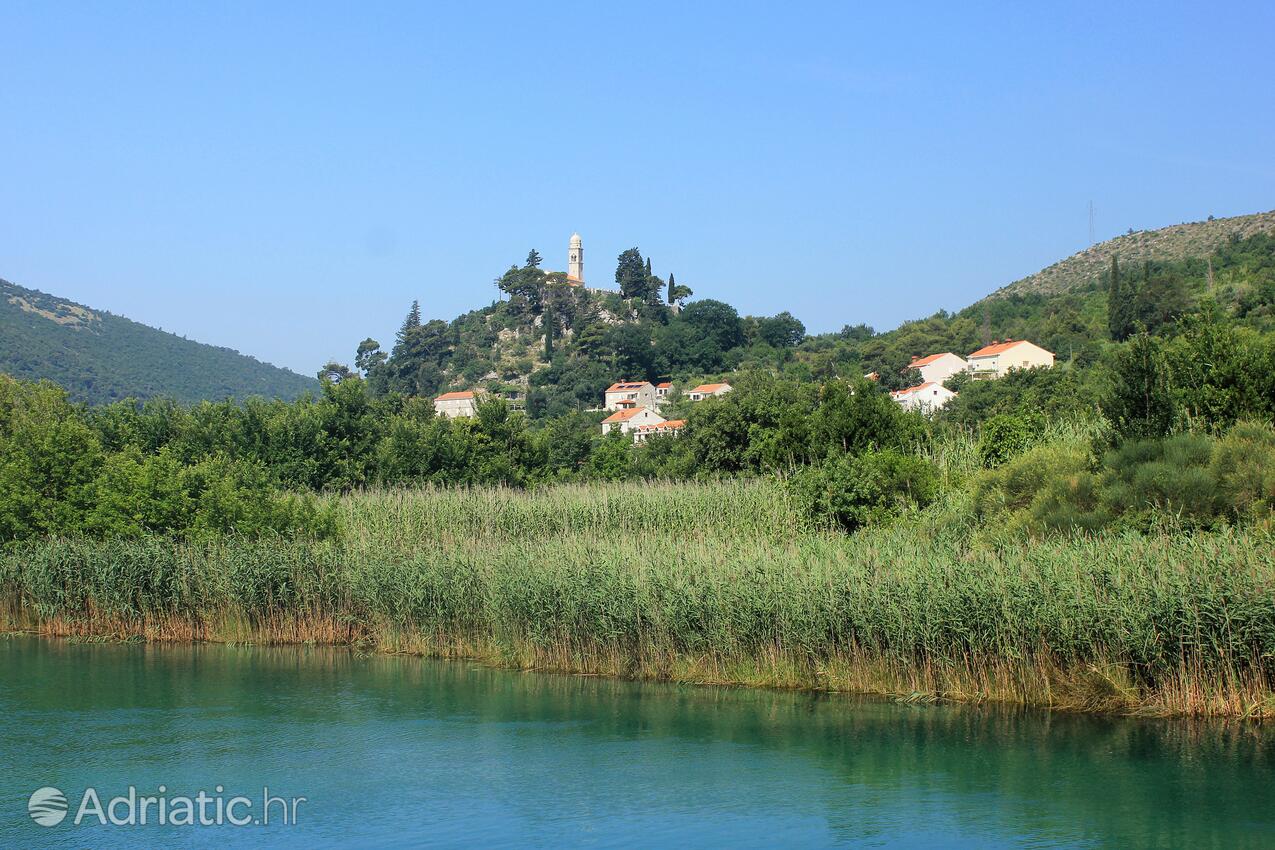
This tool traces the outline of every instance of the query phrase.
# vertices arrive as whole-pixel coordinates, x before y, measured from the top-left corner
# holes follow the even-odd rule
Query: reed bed
[[[505,490],[379,491],[340,499],[345,536],[338,542],[224,540],[211,543],[42,541],[0,551],[0,626],[53,633],[179,640],[353,644],[373,650],[471,658],[505,666],[659,679],[885,693],[913,700],[990,700],[1078,709],[1140,713],[1263,717],[1275,715],[1275,548],[1268,533],[1235,531],[1193,536],[1108,535],[975,549],[901,525],[848,537],[804,529],[779,488],[768,481],[691,485],[564,487],[529,493]]]

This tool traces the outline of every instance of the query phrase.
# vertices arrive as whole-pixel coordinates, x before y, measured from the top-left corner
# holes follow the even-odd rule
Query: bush
[[[1087,453],[1075,447],[1039,446],[999,468],[985,473],[976,482],[974,492],[975,514],[986,523],[998,514],[1012,514],[998,527],[1042,532],[1077,529],[1095,531],[1111,524],[1142,531],[1163,523],[1181,529],[1208,529],[1231,523],[1270,523],[1275,505],[1275,428],[1265,423],[1246,422],[1235,425],[1222,439],[1187,432],[1162,439],[1130,440],[1106,454],[1097,470],[1091,469]]]
[[[1210,469],[1218,484],[1222,513],[1235,521],[1270,521],[1275,508],[1275,429],[1269,423],[1241,422],[1232,428],[1217,444],[1213,452]]]
[[[840,527],[848,531],[887,521],[897,516],[930,504],[937,497],[939,476],[934,466],[923,459],[891,450],[866,452],[858,456],[846,455],[831,458],[819,466],[807,467],[796,474],[789,482],[798,509],[814,524]]]
[[[1010,459],[1023,453],[1040,439],[1045,429],[1044,418],[1037,413],[998,414],[985,421],[980,430],[978,449],[984,468],[994,468],[1000,466]]]

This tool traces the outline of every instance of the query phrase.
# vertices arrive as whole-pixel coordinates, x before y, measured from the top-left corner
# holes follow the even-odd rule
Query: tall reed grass
[[[571,486],[544,490],[382,491],[339,498],[345,533],[341,542],[227,540],[197,545],[157,541],[104,543],[56,540],[25,544],[0,551],[0,625],[59,633],[137,635],[158,639],[351,643],[383,651],[469,657],[510,666],[652,678],[891,693],[914,699],[998,700],[1083,709],[1183,714],[1266,716],[1275,713],[1275,548],[1268,534],[1235,531],[1193,536],[1097,536],[973,549],[905,524],[848,537],[805,530],[779,486],[765,481],[720,484]]]

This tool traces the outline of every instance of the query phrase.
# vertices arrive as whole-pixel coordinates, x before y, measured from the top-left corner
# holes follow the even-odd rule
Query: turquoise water
[[[309,648],[79,644],[20,636],[0,640],[0,847],[386,847],[436,845],[543,846],[1158,847],[1275,847],[1275,734],[1256,725],[1095,718],[948,706],[910,706],[848,697],[616,682],[603,679],[495,671],[472,665]],[[139,795],[192,796],[221,784],[223,800],[243,794],[258,815],[263,786],[281,798],[303,797],[293,824],[258,825],[164,826],[148,825],[103,825],[89,812],[78,827],[71,822],[89,786],[103,803],[135,786]],[[59,788],[69,800],[69,817],[57,826],[39,827],[28,815],[28,796],[43,785]]]

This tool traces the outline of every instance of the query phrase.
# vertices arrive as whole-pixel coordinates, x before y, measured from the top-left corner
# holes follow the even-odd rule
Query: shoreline
[[[648,645],[635,652],[563,638],[546,647],[526,640],[386,630],[373,634],[331,618],[276,618],[270,623],[250,625],[235,616],[219,622],[193,622],[185,617],[145,618],[141,622],[102,617],[93,621],[33,617],[8,606],[0,616],[0,635],[25,634],[43,638],[94,639],[104,643],[217,644],[232,646],[324,646],[389,656],[397,655],[474,663],[502,670],[599,677],[638,682],[664,682],[700,686],[739,687],[888,698],[900,703],[990,705],[1103,716],[1268,721],[1275,717],[1275,694],[1256,682],[1210,681],[1196,665],[1184,664],[1178,675],[1154,688],[1141,687],[1128,676],[1128,665],[1106,662],[1067,666],[1044,654],[1021,661],[970,656],[953,663],[902,663],[854,648],[816,659],[777,647],[767,652],[742,655],[669,653]]]

